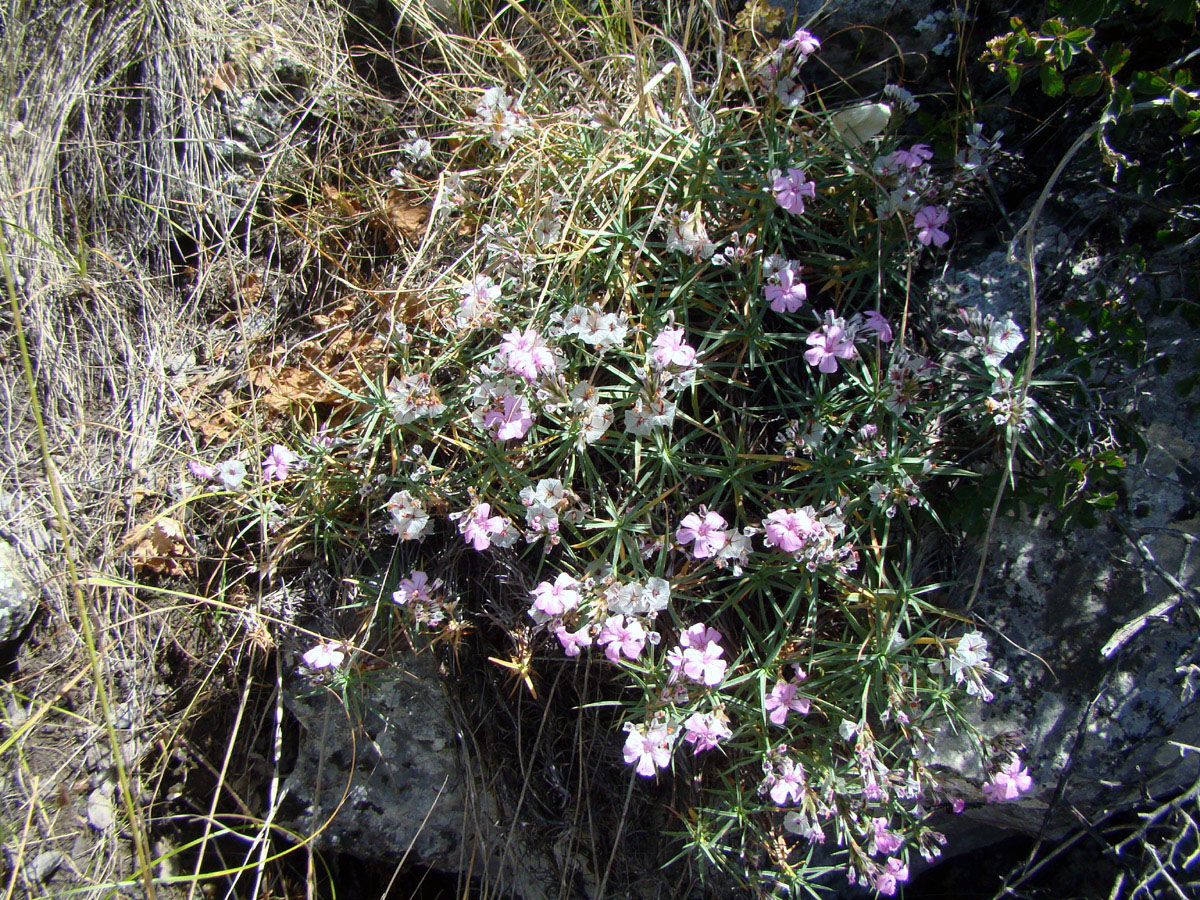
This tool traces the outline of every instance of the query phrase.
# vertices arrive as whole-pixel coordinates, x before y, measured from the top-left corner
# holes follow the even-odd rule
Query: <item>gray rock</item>
[[[49,881],[53,876],[67,861],[66,855],[60,850],[41,851],[35,858],[29,870],[29,874],[36,883],[43,883]]]
[[[977,825],[1036,834],[1046,825],[1053,838],[1079,825],[1072,808],[1093,820],[1109,812],[1133,808],[1147,796],[1171,796],[1194,784],[1200,765],[1200,704],[1196,703],[1200,658],[1196,547],[1200,518],[1195,485],[1200,484],[1200,422],[1175,386],[1195,374],[1196,362],[1190,351],[1196,338],[1178,318],[1150,321],[1150,345],[1161,363],[1126,375],[1133,409],[1140,417],[1146,452],[1123,471],[1123,502],[1095,528],[1058,529],[1044,517],[1000,518],[991,538],[985,580],[971,613],[1006,637],[989,639],[998,668],[1008,672],[1011,681],[996,690],[996,700],[977,709],[976,724],[991,739],[1020,734],[1036,786],[1029,800],[1002,805],[977,804],[945,824],[953,852],[987,838]],[[976,760],[957,742],[945,738],[937,747],[936,759],[967,792],[983,778]],[[985,274],[969,299],[992,311],[1019,313],[1019,304],[1006,304],[1007,281],[996,281],[999,291],[984,290]]]
[[[15,548],[5,540],[0,539],[0,645],[16,639],[31,619],[37,607],[37,595],[30,586],[25,574],[21,557]]]
[[[359,685],[362,696],[350,698],[351,710],[331,689],[301,681],[286,698],[286,705],[303,729],[297,762],[287,781],[287,793],[304,806],[289,822],[306,833],[321,830],[320,845],[378,859],[394,859],[411,845],[414,862],[453,867],[458,861],[466,793],[448,710],[427,656],[407,660],[405,670]]]
[[[451,872],[471,872],[506,893],[532,900],[546,896],[538,873],[554,871],[553,859],[525,845],[518,826],[501,827],[495,806],[481,785],[475,784],[460,755],[459,740],[432,654],[406,655],[395,668],[359,685],[348,706],[334,691],[310,682],[295,683],[285,697],[286,706],[302,727],[295,767],[286,780],[286,800],[278,820],[304,834],[317,833],[316,846],[372,860],[419,863]]]

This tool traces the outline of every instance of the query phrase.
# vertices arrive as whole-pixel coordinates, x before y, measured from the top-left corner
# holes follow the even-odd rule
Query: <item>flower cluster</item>
[[[976,307],[958,309],[958,314],[963,326],[960,330],[947,329],[946,333],[969,345],[959,353],[967,358],[979,354],[986,366],[995,370],[1025,340],[1022,330],[1010,316],[1000,320],[989,313],[985,314]]]
[[[526,511],[526,540],[531,541],[543,534],[548,535],[553,543],[557,543],[561,518],[576,524],[582,520],[584,510],[577,495],[567,489],[559,479],[539,479],[537,486],[527,485],[520,490],[519,498]]]
[[[774,95],[785,109],[796,109],[802,104],[807,94],[799,80],[801,68],[810,56],[820,49],[821,43],[818,37],[801,27],[789,37],[781,41],[767,58],[759,73],[763,88]]]
[[[491,504],[484,502],[477,502],[468,510],[449,514],[450,520],[456,524],[465,541],[478,551],[483,551],[494,545],[502,548],[514,546],[520,534],[511,521],[501,515],[492,515]]]
[[[475,107],[476,118],[475,125],[476,129],[486,134],[493,145],[501,149],[507,148],[515,138],[529,131],[529,120],[518,101],[514,100],[502,87],[495,86],[485,90],[482,97]]]
[[[857,554],[853,547],[841,542],[845,529],[845,522],[837,512],[821,515],[809,505],[801,508],[775,510],[766,516],[762,523],[766,548],[775,548],[790,555],[811,571],[824,564],[832,564],[841,570],[851,570],[857,566]]]
[[[394,376],[385,388],[385,399],[389,406],[396,424],[402,425],[424,418],[433,418],[445,411],[446,407],[433,385],[430,374],[426,372],[415,372],[409,374]]]
[[[415,570],[401,580],[392,595],[393,602],[408,612],[418,624],[437,629],[448,617],[454,617],[457,605],[457,600],[449,600],[444,596],[440,580],[431,580],[425,571]]]
[[[693,257],[698,261],[711,258],[716,250],[716,245],[709,239],[704,220],[699,210],[695,212],[681,211],[672,213],[667,224],[667,233],[666,248],[671,251],[677,251]]]
[[[394,493],[388,500],[386,507],[391,517],[390,527],[399,536],[402,541],[422,539],[429,530],[431,520],[421,500],[406,490]]]
[[[638,373],[641,377],[642,385],[632,407],[626,410],[624,418],[626,431],[639,436],[649,435],[657,428],[670,429],[674,423],[676,404],[668,398],[670,393],[692,385],[698,368],[696,351],[687,341],[683,328],[667,326],[655,336],[647,356],[647,367]]]
[[[979,696],[983,701],[987,702],[993,699],[993,694],[984,683],[984,679],[988,677],[1005,684],[1009,679],[1006,675],[992,668],[989,658],[987,641],[979,631],[972,631],[961,636],[955,641],[944,659],[935,660],[930,663],[931,670],[936,673],[948,672],[957,684],[962,685],[969,696]]]

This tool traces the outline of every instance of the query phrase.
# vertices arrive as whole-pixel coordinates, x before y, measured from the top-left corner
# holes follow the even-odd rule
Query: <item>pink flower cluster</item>
[[[822,527],[810,506],[799,509],[781,509],[773,511],[763,521],[766,546],[778,548],[786,553],[797,553],[803,550],[810,542],[819,538],[822,534]]]
[[[720,645],[721,633],[699,622],[687,629],[680,637],[679,645],[667,653],[667,660],[672,669],[671,680],[675,681],[681,674],[692,681],[712,687],[719,685],[725,677],[728,664],[721,658],[724,651]]]
[[[792,313],[797,311],[807,298],[807,289],[805,284],[798,280],[800,268],[798,264],[784,266],[773,275],[777,283],[768,284],[764,289],[765,298],[770,304],[771,309],[780,313]]]
[[[874,334],[883,343],[888,343],[894,338],[890,323],[882,314],[874,310],[852,316],[848,321],[835,315],[831,309],[825,313],[821,326],[806,338],[809,348],[804,355],[806,361],[823,373],[832,374],[838,370],[840,360],[850,360],[858,354],[854,343]]]
[[[456,522],[464,540],[478,551],[487,550],[493,543],[499,546],[510,546],[516,540],[517,534],[510,522],[504,517],[499,515],[491,516],[491,505],[487,503],[476,503],[471,509],[450,515],[451,520]]]
[[[556,372],[557,365],[554,354],[536,329],[529,327],[522,332],[515,329],[504,334],[502,343],[498,351],[507,369],[530,382],[537,380],[539,374]]]
[[[669,327],[660,332],[653,340],[650,357],[654,365],[661,370],[673,367],[685,369],[694,365],[696,358],[696,350],[686,343],[684,328],[678,327]]]

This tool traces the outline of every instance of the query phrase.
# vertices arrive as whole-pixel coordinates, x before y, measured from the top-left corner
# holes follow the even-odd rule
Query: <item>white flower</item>
[[[892,101],[903,109],[907,113],[911,114],[917,111],[920,105],[911,92],[900,86],[895,84],[886,84],[883,90],[884,97]]]
[[[318,670],[328,668],[335,668],[341,665],[345,658],[345,654],[342,650],[340,643],[330,642],[321,642],[304,653],[301,658],[306,667],[312,670]]]
[[[429,140],[422,138],[417,138],[409,142],[399,146],[399,150],[400,154],[405,156],[414,162],[421,162],[430,159],[432,154],[432,145]]]
[[[393,493],[386,506],[392,518],[391,527],[402,540],[422,539],[429,526],[430,518],[420,501],[407,491]]]
[[[216,479],[222,483],[227,489],[234,490],[240,487],[246,475],[246,467],[238,458],[222,461],[218,466],[216,472]]]
[[[704,222],[699,213],[693,214],[685,211],[672,216],[668,229],[666,249],[685,253],[699,259],[708,259],[715,253],[716,245],[709,239]]]

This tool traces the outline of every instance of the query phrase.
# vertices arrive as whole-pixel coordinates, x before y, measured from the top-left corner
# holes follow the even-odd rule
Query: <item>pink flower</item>
[[[429,591],[430,586],[427,573],[418,570],[413,572],[407,577],[401,580],[397,589],[393,594],[393,601],[403,607],[411,604],[432,603],[432,597]]]
[[[891,856],[882,868],[876,873],[874,886],[879,893],[888,896],[893,896],[896,892],[898,883],[907,881],[909,876],[907,864]]]
[[[727,537],[724,530],[727,524],[721,515],[715,512],[706,512],[702,518],[696,513],[689,514],[683,518],[675,536],[680,544],[693,543],[692,554],[697,559],[710,558],[727,544]]]
[[[292,451],[283,445],[275,444],[263,462],[263,476],[265,481],[277,480],[282,481],[286,479],[292,466],[297,462],[298,458]]]
[[[874,852],[889,855],[894,853],[901,847],[903,840],[900,836],[888,829],[888,819],[884,817],[873,817],[872,822]]]
[[[993,776],[992,781],[983,785],[983,792],[989,802],[1002,802],[1015,799],[1022,793],[1029,790],[1032,785],[1032,779],[1018,757],[1014,757],[1010,762],[1003,767]]]
[[[810,701],[803,697],[797,697],[798,685],[781,679],[776,684],[765,699],[764,707],[770,714],[768,718],[774,724],[778,726],[784,725],[788,712],[792,711],[803,715],[808,713],[810,709]]]
[[[535,329],[529,327],[522,333],[515,329],[504,334],[499,350],[508,369],[529,381],[535,381],[540,373],[556,371],[556,363],[552,352]]]
[[[726,673],[727,663],[719,658],[723,655],[723,649],[714,641],[709,641],[703,649],[688,648],[683,651],[680,668],[684,675],[694,681],[700,682],[711,687],[720,684]]]
[[[887,319],[878,312],[874,310],[870,310],[864,314],[865,321],[862,327],[864,332],[877,334],[881,342],[886,343],[890,342],[893,338],[893,331],[890,324]]]
[[[918,239],[921,244],[927,246],[932,243],[939,247],[945,246],[949,239],[949,235],[939,227],[948,222],[948,211],[943,207],[926,206],[917,212],[914,218],[914,224],[918,231]]]
[[[765,297],[770,303],[771,309],[781,313],[785,312],[790,313],[797,311],[806,299],[807,295],[806,285],[796,280],[796,271],[790,266],[780,270],[778,274],[780,283],[776,285],[768,285],[765,289]]]
[[[551,617],[559,616],[577,607],[580,601],[577,581],[566,573],[560,573],[553,584],[547,581],[541,582],[532,590],[533,608]]]
[[[706,750],[715,748],[722,741],[730,738],[732,734],[727,724],[715,714],[711,713],[705,714],[695,713],[682,723],[685,729],[684,741],[695,745],[694,755]]]
[[[636,764],[636,772],[643,777],[653,776],[657,768],[664,768],[669,765],[672,751],[673,738],[670,729],[662,723],[648,727],[644,726],[634,726],[627,737],[623,750],[623,758],[627,764]]]
[[[501,286],[495,284],[491,278],[485,275],[478,275],[469,283],[459,288],[459,292],[462,296],[459,312],[466,319],[482,318],[486,316],[495,302],[500,298],[502,291]]]
[[[838,368],[837,359],[851,359],[855,354],[853,343],[848,339],[843,328],[827,321],[821,328],[813,332],[807,337],[806,342],[811,348],[803,355],[810,365],[817,366],[820,371],[828,374],[836,372]]]
[[[680,637],[680,647],[687,648],[702,649],[712,642],[720,643],[722,636],[718,631],[702,623],[697,623],[685,630]]]
[[[565,655],[569,657],[579,657],[581,650],[591,646],[592,640],[589,631],[589,626],[585,625],[573,633],[563,625],[558,625],[555,630],[555,635],[559,640]]]
[[[625,615],[617,615],[608,618],[596,640],[597,644],[605,646],[605,655],[612,663],[618,663],[622,654],[629,659],[637,659],[643,649],[646,638],[645,630],[636,619],[630,618],[627,624]]]
[[[961,814],[965,809],[965,800],[961,798],[954,798],[951,803],[951,811],[955,814]]]
[[[491,536],[501,534],[505,531],[505,519],[501,516],[490,516],[490,503],[479,503],[471,510],[466,513],[460,514],[459,529],[466,542],[473,545],[477,551],[487,550],[491,543]]]
[[[217,470],[215,466],[199,463],[195,461],[189,461],[188,466],[189,470],[194,477],[201,480],[214,480],[217,476]]]
[[[796,31],[791,38],[786,39],[780,43],[780,50],[797,49],[800,54],[806,57],[820,49],[821,43],[817,37],[805,29],[801,28]]]
[[[778,205],[788,212],[794,215],[801,215],[805,212],[804,197],[815,198],[816,194],[815,182],[807,181],[803,169],[789,168],[786,175],[775,170],[772,185],[772,190]]]
[[[661,369],[673,365],[686,368],[694,363],[697,351],[685,342],[683,327],[665,329],[657,335],[652,343],[654,350],[651,355],[652,360]]]
[[[339,643],[327,641],[322,642],[305,652],[301,658],[304,665],[310,669],[336,668],[344,661],[345,655]]]
[[[910,168],[918,168],[925,162],[933,158],[935,152],[926,144],[913,144],[909,150],[897,150],[892,157],[897,164]]]
[[[805,509],[780,509],[772,512],[762,522],[766,534],[765,542],[768,547],[777,547],[787,553],[795,553],[803,549],[809,541],[821,534],[821,527],[812,514]]]
[[[524,398],[511,394],[502,398],[503,410],[490,409],[484,413],[484,425],[488,428],[496,427],[494,438],[499,442],[523,438],[532,426],[533,417]]]
[[[788,758],[784,758],[776,764],[775,770],[768,779],[770,783],[769,793],[773,802],[780,806],[786,806],[789,796],[794,803],[799,803],[802,799],[806,781],[803,765]]]

